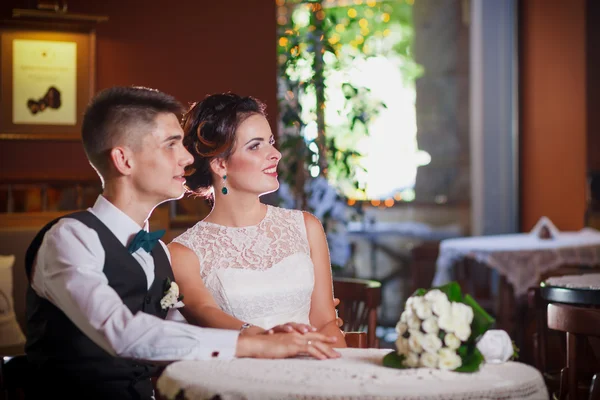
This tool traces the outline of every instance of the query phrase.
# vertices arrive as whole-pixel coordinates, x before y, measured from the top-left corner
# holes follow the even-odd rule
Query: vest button
[[[146,304],[150,304],[151,300],[151,296],[146,296],[145,300]]]

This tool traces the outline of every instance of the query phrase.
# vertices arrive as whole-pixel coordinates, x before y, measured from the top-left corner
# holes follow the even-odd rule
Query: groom
[[[27,296],[27,336],[26,353],[32,369],[31,386],[33,398],[57,395],[64,398],[152,399],[153,393],[150,377],[156,368],[144,361],[227,359],[235,357],[281,358],[307,353],[320,359],[340,356],[328,346],[335,340],[317,333],[277,333],[269,335],[240,336],[238,331],[208,329],[166,320],[167,307],[177,300],[168,295],[170,287],[176,293],[176,285],[168,286],[173,277],[168,250],[157,234],[148,233],[148,217],[159,203],[182,197],[184,190],[184,170],[193,160],[182,144],[183,132],[176,117],[183,109],[173,97],[151,89],[128,87],[115,87],[101,92],[90,103],[83,120],[82,139],[86,155],[102,180],[104,190],[92,208],[52,221],[37,235],[27,252],[26,267],[30,283]]]

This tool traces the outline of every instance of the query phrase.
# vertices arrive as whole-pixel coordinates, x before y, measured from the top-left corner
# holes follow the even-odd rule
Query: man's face
[[[132,175],[132,180],[137,190],[144,198],[157,203],[167,200],[181,198],[185,191],[184,186],[185,180],[183,176],[185,167],[193,162],[193,157],[182,145],[183,132],[175,115],[170,113],[161,113],[156,116],[154,125],[151,132],[142,136],[142,141],[134,155],[134,167]]]

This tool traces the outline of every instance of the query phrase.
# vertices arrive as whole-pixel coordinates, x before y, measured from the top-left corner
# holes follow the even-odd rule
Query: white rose
[[[409,318],[407,322],[410,331],[411,330],[419,330],[421,327],[421,321],[416,315],[412,314]]]
[[[410,297],[406,300],[405,307],[407,310],[411,308],[413,304],[415,297]]]
[[[432,316],[431,304],[428,301],[424,300],[413,306],[418,317],[422,320],[424,320]]]
[[[452,333],[447,333],[444,338],[444,342],[447,347],[453,350],[455,350],[459,348],[461,344],[461,341]]]
[[[447,332],[454,332],[455,328],[455,322],[453,318],[451,313],[447,313],[440,316],[437,322],[438,324],[439,329],[441,329]]]
[[[429,368],[436,368],[438,364],[438,355],[434,353],[430,353],[426,352],[427,353],[424,353],[420,356],[419,365]]]
[[[408,339],[409,346],[412,352],[419,353],[423,352],[422,346],[423,334],[416,330],[411,330],[413,329],[409,330],[410,335]]]
[[[415,308],[421,305],[425,301],[423,296],[413,296],[412,299],[411,306],[410,306],[414,311],[415,309]]]
[[[436,335],[434,334],[427,334],[425,335],[424,335],[421,341],[421,345],[424,351],[430,353],[437,353],[437,352],[442,346],[442,342],[440,338]]]
[[[437,322],[437,318],[432,316],[433,317],[427,318],[424,322],[423,320],[422,326],[423,330],[427,333],[437,334],[439,331],[438,323]]]
[[[444,348],[438,351],[438,368],[444,370],[454,370],[462,365],[462,361],[460,357],[456,352],[448,348]]]
[[[415,353],[411,352],[409,352],[404,361],[405,366],[413,368],[418,366],[419,362],[419,355]]]
[[[461,323],[456,324],[454,333],[458,339],[459,339],[464,342],[468,340],[470,335],[471,335],[471,330],[470,325],[468,325],[463,322]]]
[[[168,290],[176,294],[177,297],[179,293],[179,287],[177,283],[173,281],[171,282],[171,286]]]
[[[487,364],[488,363],[500,363],[508,361],[513,354],[513,349],[512,342],[507,332],[500,330],[488,330],[478,342],[477,347],[482,354]]]
[[[434,314],[440,317],[451,313],[451,304],[445,295],[444,297],[440,297],[436,298],[434,302],[432,304],[432,310]]]
[[[456,302],[452,302],[452,314],[455,319],[460,321],[465,322],[470,325],[474,317],[472,308],[465,304]]]
[[[400,321],[398,322],[405,322],[405,324],[408,320],[408,319],[412,313],[413,312],[409,310],[405,310],[401,315],[400,317]]]
[[[408,339],[402,337],[398,337],[396,341],[396,347],[398,356],[399,355],[405,355],[409,353],[409,346]]]
[[[436,302],[439,298],[444,298],[442,299],[448,300],[446,294],[445,294],[438,289],[434,289],[427,292],[424,296],[424,298],[428,301],[432,302]]]
[[[397,332],[399,336],[401,336],[408,330],[408,326],[407,323],[403,322],[398,322],[395,328],[396,334]]]

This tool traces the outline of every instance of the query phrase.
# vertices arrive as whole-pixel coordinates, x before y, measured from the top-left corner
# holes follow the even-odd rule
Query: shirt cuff
[[[237,330],[228,330],[208,328],[199,328],[202,329],[202,333],[198,339],[201,341],[201,345],[195,349],[198,351],[192,358],[199,359],[211,359],[230,360],[235,358],[237,344],[239,333]]]

